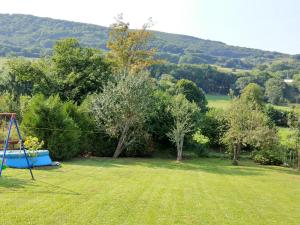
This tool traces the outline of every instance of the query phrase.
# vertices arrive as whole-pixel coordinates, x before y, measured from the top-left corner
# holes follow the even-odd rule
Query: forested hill
[[[13,55],[31,57],[38,57],[50,54],[52,47],[56,40],[69,37],[74,37],[80,40],[83,45],[104,49],[105,51],[108,34],[108,28],[106,27],[82,23],[25,15],[15,14],[11,15],[7,14],[0,14],[0,56],[9,56]],[[286,54],[239,47],[230,46],[220,42],[206,40],[189,36],[159,32],[155,32],[156,39],[152,43],[158,50],[158,56],[174,63],[203,64],[217,64],[225,67],[236,68],[250,69],[258,64],[269,62],[280,59],[292,58],[292,56]]]

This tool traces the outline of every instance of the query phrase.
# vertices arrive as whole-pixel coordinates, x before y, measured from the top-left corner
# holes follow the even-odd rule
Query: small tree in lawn
[[[106,133],[113,137],[118,138],[118,143],[113,157],[116,158],[122,153],[125,148],[134,143],[138,136],[142,134],[145,123],[153,112],[152,112],[154,84],[152,80],[145,73],[137,76],[130,74],[125,76],[120,76],[118,81],[116,83],[110,82],[103,88],[103,92],[97,95],[93,103],[93,111],[99,126],[104,127]]]
[[[236,98],[233,102],[230,109],[227,114],[229,125],[229,129],[225,134],[223,138],[223,142],[227,145],[229,149],[233,151],[233,164],[236,165],[238,164],[239,155],[241,150],[243,146],[251,145],[257,149],[262,149],[272,147],[277,141],[277,137],[276,130],[268,126],[269,122],[267,116],[263,112],[256,108],[253,108],[253,105],[241,98]]]
[[[182,160],[182,156],[184,140],[185,136],[191,132],[192,132],[195,124],[195,119],[194,121],[195,116],[199,111],[199,109],[196,103],[192,103],[187,100],[183,94],[179,94],[179,95],[173,97],[173,100],[170,106],[170,112],[174,119],[174,125],[168,135],[171,141],[175,144],[176,144],[177,152],[177,161],[181,161]]]

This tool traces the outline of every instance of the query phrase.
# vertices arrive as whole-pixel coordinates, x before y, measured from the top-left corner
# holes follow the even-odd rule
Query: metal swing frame
[[[32,167],[29,162],[29,161],[24,144],[20,131],[16,118],[16,113],[0,113],[0,116],[10,117],[10,121],[8,129],[7,137],[5,140],[5,144],[4,144],[2,160],[0,170],[0,177],[2,176],[2,172],[5,159],[7,150],[8,150],[9,144],[9,140],[11,133],[11,131],[14,124],[17,131],[18,137],[20,142],[21,150],[23,150],[24,154],[27,164],[29,170],[31,175],[32,180],[36,180],[35,179],[32,172]]]

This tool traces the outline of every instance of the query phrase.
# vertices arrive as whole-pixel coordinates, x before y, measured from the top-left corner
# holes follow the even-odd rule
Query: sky
[[[206,39],[221,41],[227,44],[244,47],[255,48],[293,54],[300,54],[300,0],[106,0],[0,0],[0,13],[14,13],[29,14],[38,16],[82,22],[108,26],[114,22],[114,17],[123,12],[124,19],[130,23],[132,28],[139,28],[146,22],[149,17],[152,17],[154,22],[152,29],[171,33],[184,34]]]

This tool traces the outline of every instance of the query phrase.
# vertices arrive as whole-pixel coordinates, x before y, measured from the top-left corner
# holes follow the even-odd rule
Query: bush
[[[209,139],[209,141],[208,145],[211,147],[218,147],[223,146],[222,142],[222,138],[228,128],[228,123],[224,115],[225,113],[221,110],[214,109],[210,109],[201,119],[199,126],[201,133]]]
[[[53,159],[58,160],[63,160],[70,159],[78,155],[79,151],[81,131],[75,121],[70,117],[65,109],[65,103],[62,102],[58,96],[52,96],[47,99],[42,95],[39,94],[34,96],[28,103],[28,107],[24,110],[22,125],[22,129],[26,135],[36,136],[39,139],[45,141],[45,147],[49,149],[50,154]]]
[[[277,109],[276,109],[272,106],[271,105],[267,105],[264,110],[267,115],[270,119],[276,126],[287,127],[288,127],[288,124],[289,112]]]
[[[72,102],[65,103],[65,109],[67,113],[76,123],[81,130],[81,134],[79,142],[80,144],[79,148],[80,154],[91,154],[95,156],[104,157],[111,157],[114,152],[116,144],[116,140],[109,137],[105,132],[101,131],[97,125],[94,117],[91,111],[91,103],[94,96],[88,96],[79,107],[71,103]]]
[[[281,155],[277,148],[274,150],[261,150],[254,153],[254,157],[253,158],[255,162],[264,165],[282,165],[283,163]]]

